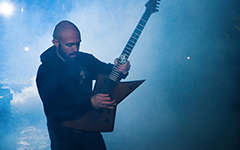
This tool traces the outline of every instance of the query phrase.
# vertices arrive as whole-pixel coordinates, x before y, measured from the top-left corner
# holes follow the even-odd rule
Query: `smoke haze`
[[[182,1],[172,0],[168,1],[162,0],[159,11],[151,16],[129,59],[132,67],[126,80],[132,80],[147,79],[144,83],[118,106],[114,132],[108,133],[103,133],[108,150],[132,149],[137,150],[174,150],[231,149],[236,150],[240,148],[239,114],[238,95],[239,87],[237,62],[233,62],[229,57],[233,55],[226,41],[223,28],[235,19],[239,10],[234,7],[235,1],[210,0],[196,1],[190,0]],[[82,38],[81,50],[92,54],[100,60],[112,63],[115,58],[119,56],[127,41],[135,28],[145,9],[144,4],[148,1],[142,0],[122,0],[118,1],[102,0],[73,0],[69,1],[59,0],[55,3],[47,1],[19,1],[14,1],[17,9],[11,18],[2,18],[0,36],[1,59],[0,78],[1,84],[10,88],[13,95],[11,103],[12,117],[10,129],[15,130],[6,130],[6,141],[17,140],[14,146],[20,149],[49,149],[49,141],[46,128],[46,122],[42,107],[35,84],[35,74],[40,63],[39,57],[42,52],[52,45],[52,32],[55,25],[62,20],[69,20],[75,23],[80,29]],[[6,142],[3,148],[13,146]],[[30,48],[27,52],[24,47]],[[24,11],[20,12],[21,7]]]

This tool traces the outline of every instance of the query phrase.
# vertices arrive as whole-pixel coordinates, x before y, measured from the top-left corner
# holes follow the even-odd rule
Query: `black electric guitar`
[[[82,117],[75,121],[66,121],[61,124],[62,126],[79,130],[93,131],[104,132],[109,132],[113,131],[114,127],[115,117],[116,112],[116,108],[112,110],[108,109],[98,110],[91,110],[85,113]],[[119,82],[120,72],[117,71],[116,67],[114,67],[109,76],[105,76],[99,75],[92,95],[99,93],[106,93],[111,95],[111,99],[116,99],[118,104],[125,98],[141,84],[146,80],[133,81],[129,82]],[[124,64],[128,59],[136,43],[146,24],[151,14],[158,11],[159,5],[160,0],[149,0],[146,5],[146,9],[130,38],[127,43],[118,60],[118,64]]]

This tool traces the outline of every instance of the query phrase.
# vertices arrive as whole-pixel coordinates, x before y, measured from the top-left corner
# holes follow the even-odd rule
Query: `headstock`
[[[150,13],[151,14],[157,12],[158,12],[159,7],[160,3],[160,0],[150,0],[145,4],[146,8],[146,11]]]

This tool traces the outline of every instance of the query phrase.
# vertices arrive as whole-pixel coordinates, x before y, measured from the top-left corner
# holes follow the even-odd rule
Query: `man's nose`
[[[78,52],[79,48],[80,47],[76,44],[77,45],[73,45],[73,50],[72,48],[73,52]]]

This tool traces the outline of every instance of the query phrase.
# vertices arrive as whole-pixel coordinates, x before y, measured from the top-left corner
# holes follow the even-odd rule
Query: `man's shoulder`
[[[85,52],[78,52],[77,59],[78,62],[83,63],[87,63],[85,62],[89,63],[94,62],[97,60],[95,56],[89,53]]]
[[[47,66],[53,68],[60,66],[65,63],[63,62],[65,61],[63,61],[58,57],[56,52],[56,48],[55,46],[51,46],[40,55],[40,60],[42,64],[41,65],[43,66]]]
[[[83,52],[79,51],[78,53],[78,57],[81,58],[85,58],[90,59],[88,58],[92,59],[90,58],[95,58],[92,54],[85,52]]]
[[[38,66],[37,77],[44,76],[48,75],[46,74],[51,74],[52,70],[53,72],[53,68],[51,68],[48,64],[44,63],[40,64],[39,68]]]
[[[55,46],[52,46],[50,47],[43,52],[40,56],[40,58],[42,62],[47,61],[49,60],[47,59],[50,59],[53,55],[57,55],[55,54],[56,48]]]

